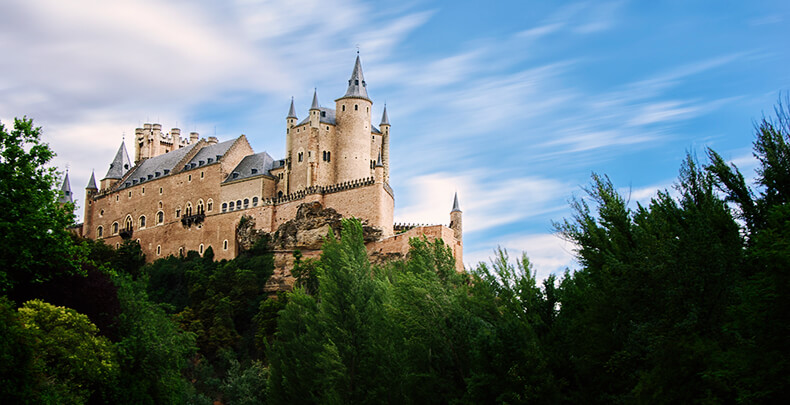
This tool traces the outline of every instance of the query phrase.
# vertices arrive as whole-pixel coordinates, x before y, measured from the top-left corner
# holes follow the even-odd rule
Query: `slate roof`
[[[313,98],[311,106],[311,110],[320,108],[317,97],[317,88],[314,92]]]
[[[198,143],[195,143],[158,156],[147,159],[143,161],[133,169],[133,171],[123,184],[119,185],[119,190],[139,184],[144,182],[150,180],[168,175],[175,169],[175,165],[185,157]]]
[[[104,178],[107,179],[122,179],[127,172],[132,167],[131,162],[127,153],[125,145],[125,142],[122,141],[121,145],[114,158],[109,168],[107,173]]]
[[[92,173],[88,184],[86,188],[87,189],[97,189],[94,172],[92,170]]]
[[[60,196],[58,199],[58,203],[73,203],[72,192],[70,187],[70,183],[68,173],[66,173],[60,191]]]
[[[355,64],[349,83],[347,91],[343,98],[350,97],[364,98],[369,100],[366,88],[366,84],[362,70],[359,55],[357,56]]]
[[[327,124],[336,125],[336,110],[334,109],[323,107],[319,107],[320,112],[319,117],[320,117],[319,122]],[[371,125],[371,132],[377,134],[381,134],[380,130],[373,125]],[[298,123],[297,126],[309,123],[309,116]]]
[[[269,172],[275,165],[275,160],[265,151],[263,152],[246,156],[233,170],[226,180],[222,183],[227,183],[244,179],[262,174],[271,175]]]
[[[386,103],[384,106],[382,117],[380,124],[381,125],[390,125],[387,112]]]
[[[285,118],[297,118],[295,111],[294,102],[294,100],[292,96],[291,100],[289,112],[287,117]]]
[[[227,141],[203,147],[195,156],[195,157],[188,162],[189,169],[198,167],[217,162],[228,150],[234,143],[237,139],[233,139]],[[185,166],[184,170],[188,170]]]
[[[456,192],[454,197],[453,208],[451,212],[456,212],[456,211],[460,212],[461,211],[459,205],[458,199],[457,192]]]

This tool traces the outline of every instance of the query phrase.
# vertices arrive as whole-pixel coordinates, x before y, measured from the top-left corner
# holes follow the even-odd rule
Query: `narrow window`
[[[224,240],[223,243],[223,250],[228,250],[228,240]]]
[[[161,255],[161,245],[158,245],[157,247],[157,251],[156,249],[157,253],[156,252],[157,256]]]
[[[221,208],[221,212],[224,213],[227,211],[227,203],[222,203]]]
[[[242,201],[237,199],[236,204],[237,209],[242,209]]]
[[[342,105],[342,111],[345,111],[345,105]]]
[[[104,215],[104,210],[102,209],[99,214],[100,217],[103,217]]]
[[[178,207],[175,211],[175,216],[176,218],[180,218],[181,213],[181,209],[179,208]]]
[[[252,201],[253,207],[257,206],[258,204],[258,202],[259,200],[257,196],[255,197],[253,197]]]
[[[125,222],[125,229],[128,230],[132,230],[132,220],[131,216],[127,216]]]
[[[132,193],[130,190],[128,193],[128,198],[131,198],[132,197]]]
[[[213,210],[213,200],[209,199],[207,203],[207,211],[210,212]]]
[[[235,206],[235,204],[232,200],[229,204],[229,211],[233,211]]]
[[[191,182],[192,180],[192,175],[190,175],[192,174],[188,175],[188,181]]]
[[[201,179],[205,178],[204,177],[204,173],[205,172],[201,171],[200,176]]]
[[[145,227],[146,225],[146,218],[145,216],[141,216],[139,219],[139,228],[141,229]]]
[[[142,195],[145,195],[145,187],[142,187],[141,192]]]
[[[244,209],[247,209],[249,206],[249,199],[245,198],[244,201]]]
[[[331,162],[331,151],[327,151],[327,162]]]
[[[97,238],[99,238],[103,237],[103,227],[101,226],[100,225],[97,229]]]
[[[159,189],[159,194],[162,195],[163,193],[163,189],[161,186]]]
[[[180,257],[183,257],[183,247],[179,247],[178,253]]]
[[[117,235],[119,230],[119,226],[118,222],[114,222],[112,225],[112,233],[113,235]]]
[[[358,109],[358,105],[356,103],[354,106],[355,111],[359,110]]]
[[[202,200],[199,200],[197,207],[197,214],[203,214],[204,212],[204,204]]]
[[[205,245],[201,244],[199,246],[199,253],[202,255],[204,252],[204,246]]]
[[[164,220],[164,213],[161,211],[160,210],[157,214],[157,224],[163,224]]]

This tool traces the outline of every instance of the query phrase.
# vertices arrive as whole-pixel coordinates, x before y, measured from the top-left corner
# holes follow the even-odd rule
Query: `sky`
[[[574,246],[557,235],[552,224],[572,215],[568,201],[581,197],[592,173],[606,174],[631,202],[648,202],[658,189],[671,189],[686,152],[701,156],[709,146],[753,177],[755,162],[751,155],[755,121],[772,114],[780,95],[790,92],[790,1],[603,1],[271,0],[181,1],[2,0],[0,10],[0,119],[7,127],[20,116],[32,117],[57,155],[52,164],[69,174],[80,211],[92,169],[102,179],[124,135],[129,139],[142,123],[153,122],[227,140],[245,133],[254,149],[282,159],[285,147],[285,119],[292,96],[300,119],[306,117],[315,87],[321,105],[333,108],[335,99],[343,95],[359,50],[376,124],[386,103],[391,125],[391,185],[395,192],[395,222],[447,224],[455,191],[464,215],[464,262],[469,265],[488,260],[499,245],[515,257],[527,252],[539,277],[579,267],[573,258]]]

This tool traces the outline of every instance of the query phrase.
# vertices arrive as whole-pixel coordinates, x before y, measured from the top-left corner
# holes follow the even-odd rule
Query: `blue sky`
[[[92,169],[102,178],[122,138],[146,121],[228,139],[246,133],[256,151],[267,151],[278,159],[284,154],[285,118],[292,95],[300,118],[305,117],[315,87],[322,105],[331,107],[344,92],[358,45],[376,122],[386,101],[392,128],[392,185],[396,194],[396,222],[448,223],[453,193],[457,190],[464,213],[466,263],[489,258],[497,245],[516,255],[526,250],[541,277],[574,265],[571,246],[554,235],[551,223],[569,216],[568,199],[580,195],[592,172],[606,174],[634,201],[648,201],[655,191],[672,185],[684,155],[711,147],[752,174],[751,146],[754,121],[771,112],[781,92],[790,90],[790,4],[786,1],[588,1],[368,1],[356,0],[112,2],[87,1],[5,0],[0,7],[0,120],[7,124],[15,115],[33,117],[58,155],[54,163],[62,170],[68,164],[79,204]]]

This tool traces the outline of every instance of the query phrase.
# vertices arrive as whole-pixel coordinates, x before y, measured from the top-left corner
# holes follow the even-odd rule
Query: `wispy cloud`
[[[576,263],[575,258],[576,246],[554,234],[540,234],[516,235],[502,237],[498,245],[507,251],[512,261],[526,253],[535,269],[537,280],[543,280],[551,274],[561,274],[566,269],[573,269]],[[489,263],[495,254],[493,248],[488,250],[464,251],[465,266],[472,267],[481,262]]]

